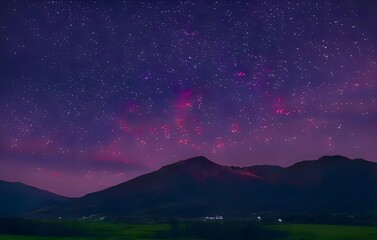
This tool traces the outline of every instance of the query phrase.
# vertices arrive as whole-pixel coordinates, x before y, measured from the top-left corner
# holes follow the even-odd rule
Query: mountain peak
[[[215,163],[209,160],[209,159],[204,156],[195,156],[197,157],[193,157],[185,160],[183,160],[179,162],[184,162],[189,163],[187,162],[194,163],[202,163],[206,164],[210,163],[214,164]]]
[[[338,155],[326,155],[322,157],[317,160],[328,161],[347,161],[352,160],[344,156]]]
[[[207,167],[219,165],[211,161],[207,158],[203,156],[198,156],[196,157],[195,157],[180,161],[176,163],[177,165],[197,167]]]
[[[207,158],[203,156],[199,156],[191,158],[188,159],[173,163],[169,165],[162,167],[162,169],[182,168],[187,169],[207,169],[215,166],[219,166],[219,165],[211,161]]]

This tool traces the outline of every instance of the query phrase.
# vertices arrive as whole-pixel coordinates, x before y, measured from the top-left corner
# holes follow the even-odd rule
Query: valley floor
[[[2,219],[0,222],[0,239],[9,240],[30,240],[34,239],[49,240],[62,240],[71,239],[75,240],[104,239],[125,239],[129,240],[134,239],[140,240],[163,239],[184,239],[188,240],[201,239],[215,239],[217,240],[226,239],[279,240],[315,240],[319,239],[324,240],[377,240],[377,227],[371,226],[318,225],[310,224],[259,224],[244,222],[196,222],[180,223],[174,222],[162,224],[135,224],[120,222],[94,221],[44,221],[13,219],[6,220]]]

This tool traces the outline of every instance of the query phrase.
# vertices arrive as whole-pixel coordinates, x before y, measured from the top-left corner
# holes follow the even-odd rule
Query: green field
[[[0,240],[7,239],[14,240],[18,239],[23,240],[35,239],[50,240],[73,239],[81,240],[92,239],[153,239],[153,237],[165,232],[170,232],[171,226],[170,224],[139,224],[119,223],[115,223],[103,221],[26,221],[26,225],[23,221],[21,225],[14,228],[22,228],[27,230],[18,235],[17,229],[10,234],[1,234],[0,230]],[[32,223],[29,229],[28,222]]]
[[[355,226],[324,225],[304,224],[283,224],[281,225],[275,225],[265,226],[266,228],[281,231],[288,233],[288,236],[282,239],[291,240],[313,240],[317,239],[324,240],[377,240],[377,227]]]
[[[93,221],[49,221],[19,220],[12,222],[3,221],[0,222],[0,239],[19,240],[29,240],[33,239],[50,240],[58,240],[71,239],[76,240],[99,239],[125,239],[129,240],[136,239],[140,240],[163,239],[211,239],[215,240],[227,239],[282,240],[377,240],[377,227],[357,226],[324,225],[302,224],[276,224],[270,225],[258,224],[247,222],[213,222],[211,223],[199,222],[152,224],[136,224],[121,222]]]

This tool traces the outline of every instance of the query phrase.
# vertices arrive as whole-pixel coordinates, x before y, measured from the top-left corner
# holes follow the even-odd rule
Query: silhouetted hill
[[[53,207],[46,211],[40,211],[41,215],[86,216],[96,214],[111,216],[163,216],[196,217],[219,214],[227,216],[248,216],[255,212],[288,213],[297,213],[370,212],[377,211],[377,192],[375,188],[377,184],[377,164],[360,159],[353,160],[340,156],[328,156],[312,161],[304,161],[285,168],[274,166],[255,166],[242,168],[222,166],[212,162],[204,157],[198,157],[179,162],[163,167],[157,171],[136,178],[132,180],[104,190],[68,202],[58,207]]]
[[[38,209],[47,205],[49,205],[65,200],[66,198],[57,195],[43,190],[20,183],[15,183],[3,181],[0,180],[0,217],[10,217],[25,216],[29,214],[34,210]]]

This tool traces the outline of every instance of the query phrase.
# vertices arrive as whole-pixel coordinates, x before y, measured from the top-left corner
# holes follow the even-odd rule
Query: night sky
[[[244,166],[267,164],[287,166],[298,161],[339,154],[354,158],[358,157],[377,162],[377,2],[372,0],[316,1],[81,1],[70,1],[1,1],[0,18],[0,179],[22,182],[68,196],[78,196],[123,182],[136,176],[155,170],[164,165],[202,154],[218,164]]]

